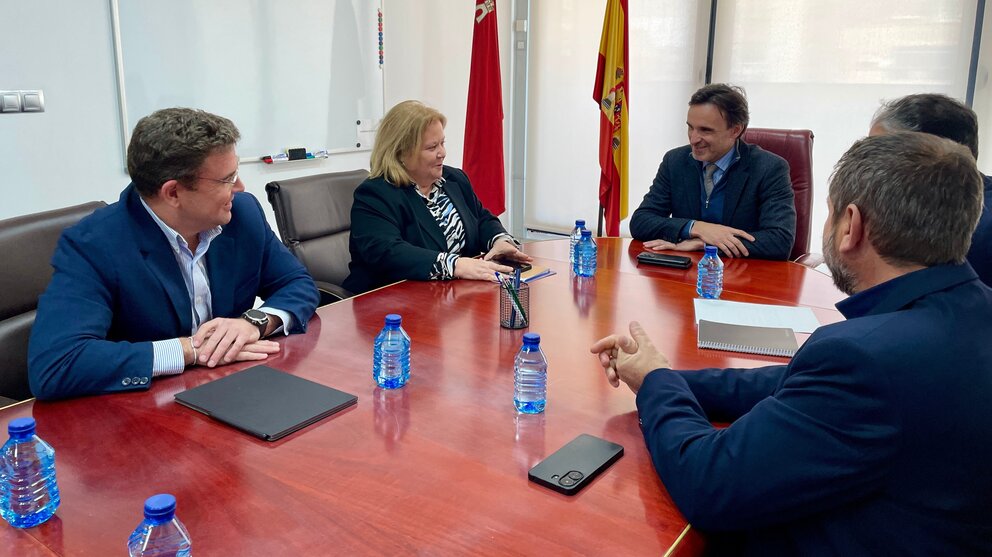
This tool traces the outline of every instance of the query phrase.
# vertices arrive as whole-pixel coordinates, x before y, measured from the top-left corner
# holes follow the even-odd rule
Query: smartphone
[[[493,261],[498,264],[507,266],[515,270],[523,272],[530,270],[532,267],[531,263],[522,262],[511,259],[505,258],[494,258]]]
[[[581,434],[532,468],[528,474],[529,480],[565,495],[574,495],[623,455],[624,450],[622,446],[588,434]]]
[[[644,251],[638,254],[637,257],[638,262],[647,264],[665,266],[686,269],[691,266],[692,260],[688,257],[662,254]]]

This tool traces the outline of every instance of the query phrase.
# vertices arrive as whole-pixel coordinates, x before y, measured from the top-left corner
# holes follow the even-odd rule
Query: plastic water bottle
[[[523,344],[514,361],[514,404],[517,410],[522,413],[533,414],[541,413],[545,410],[547,390],[547,360],[540,346],[540,335],[535,333],[524,333],[523,338]]]
[[[373,377],[378,386],[385,389],[393,389],[403,387],[410,378],[410,352],[411,342],[410,338],[401,326],[402,318],[397,314],[390,314],[385,316],[385,326],[375,339],[373,354]]]
[[[175,515],[176,503],[175,497],[170,494],[158,494],[146,499],[144,506],[144,519],[129,537],[127,545],[130,557],[191,557],[191,541],[188,531]]]
[[[41,524],[53,516],[60,503],[60,496],[56,478],[54,449],[35,434],[36,423],[33,417],[22,417],[10,421],[8,425],[9,438],[0,451],[0,515],[14,527],[27,528]]]
[[[581,232],[581,238],[578,243],[575,250],[576,258],[573,267],[573,271],[577,276],[586,277],[591,277],[595,275],[597,264],[597,246],[589,230],[583,229]]]
[[[698,264],[697,292],[701,298],[718,299],[723,291],[723,275],[724,265],[718,255],[717,247],[708,245],[705,248],[705,254]]]
[[[575,219],[575,225],[570,234],[570,247],[569,251],[570,259],[570,264],[574,269],[575,261],[575,249],[581,237],[581,232],[585,227],[585,219]]]

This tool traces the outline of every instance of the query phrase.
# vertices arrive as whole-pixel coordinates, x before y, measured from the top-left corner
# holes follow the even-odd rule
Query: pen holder
[[[511,329],[519,329],[528,327],[530,318],[529,295],[529,285],[525,283],[521,283],[519,287],[505,286],[500,285],[499,292],[500,327]]]

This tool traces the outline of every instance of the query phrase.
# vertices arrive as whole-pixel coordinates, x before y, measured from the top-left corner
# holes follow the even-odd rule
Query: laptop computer
[[[274,441],[357,403],[358,397],[263,365],[257,365],[174,395],[177,402],[266,441]]]

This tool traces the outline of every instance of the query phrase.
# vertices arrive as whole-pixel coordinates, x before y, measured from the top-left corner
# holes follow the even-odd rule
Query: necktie
[[[717,165],[710,163],[705,168],[704,183],[704,187],[706,195],[708,201],[711,194],[714,188],[713,175],[717,169]]]

